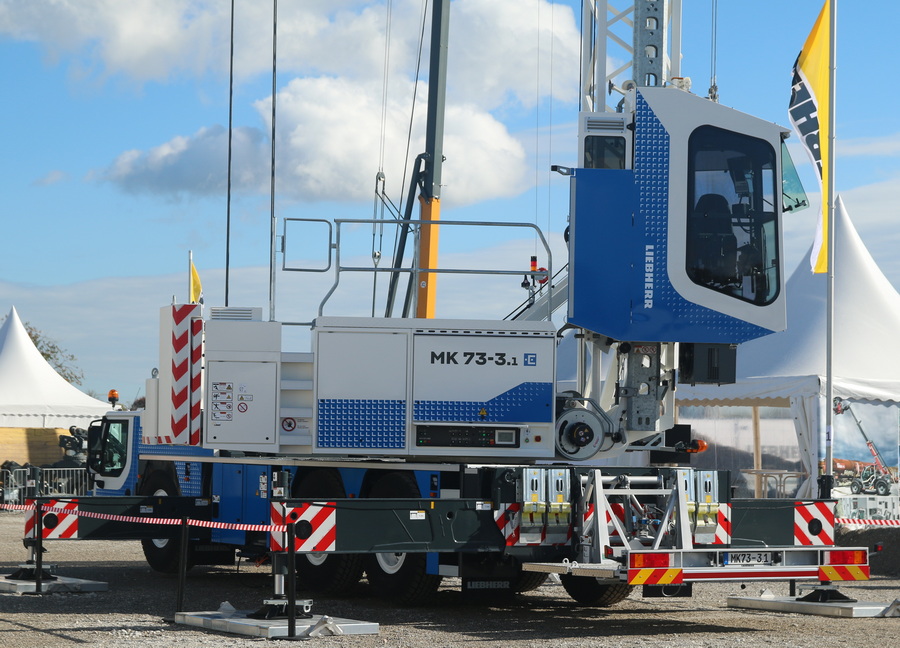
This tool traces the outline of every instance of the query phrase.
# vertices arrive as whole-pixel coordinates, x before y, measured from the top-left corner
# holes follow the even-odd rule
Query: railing
[[[39,496],[77,496],[87,494],[89,487],[87,469],[83,467],[49,468],[36,468],[32,467],[0,471],[0,504],[24,504],[27,498]]]
[[[399,277],[404,275],[413,277],[412,285],[418,285],[421,274],[448,275],[526,276],[538,286],[544,286],[553,275],[552,266],[552,255],[549,244],[540,229],[535,224],[518,222],[458,221],[443,220],[439,221],[406,220],[396,221],[373,219],[335,219],[333,223],[320,219],[290,218],[284,220],[283,247],[284,257],[282,271],[323,273],[331,271],[334,275],[333,284],[319,304],[318,315],[322,315],[326,304],[338,289],[342,276],[351,273],[368,273]],[[531,232],[545,255],[547,267],[537,270],[478,268],[419,268],[418,245],[414,245],[411,263],[406,267],[359,266],[347,264],[342,261],[342,236],[344,229],[358,227],[362,225],[371,225],[377,227],[410,227],[417,242],[421,228],[440,227],[455,228],[459,227],[474,228],[478,231],[488,228],[504,228]],[[288,223],[323,223],[327,225],[328,248],[327,261],[321,267],[309,268],[288,265],[287,254]],[[548,291],[549,297],[541,302],[541,313],[531,319],[548,319],[555,309],[553,301],[554,293]],[[415,312],[417,291],[411,290],[409,310]],[[312,322],[283,321],[281,324],[310,326]]]

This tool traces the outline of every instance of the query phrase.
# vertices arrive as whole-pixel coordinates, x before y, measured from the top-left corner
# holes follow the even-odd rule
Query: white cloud
[[[66,172],[59,170],[53,170],[51,171],[35,181],[35,184],[39,186],[50,186],[67,180],[69,176]]]
[[[286,4],[279,8],[279,79],[277,124],[278,186],[280,196],[303,201],[369,200],[378,166],[381,134],[386,12],[383,3],[345,1]],[[445,142],[444,200],[453,205],[515,195],[530,185],[525,151],[502,120],[524,115],[550,95],[575,103],[578,63],[578,36],[572,9],[539,0],[460,1],[452,4]],[[0,14],[0,33],[38,41],[83,73],[97,78],[124,77],[139,85],[188,75],[197,77],[228,72],[229,3],[195,0],[117,2],[93,0],[62,4],[48,0],[35,0],[4,8]],[[129,191],[172,195],[221,193],[224,189],[227,133],[219,126],[209,125],[190,134],[182,133],[149,149],[122,152],[106,170],[92,173]],[[400,0],[393,3],[385,123],[385,164],[391,196],[400,196],[414,86],[413,77],[422,17],[421,0]],[[268,191],[270,96],[255,101],[261,122],[237,127],[234,136],[233,188],[244,192]],[[252,2],[236,2],[235,59],[239,79],[270,74],[272,14]],[[409,157],[424,149],[424,103],[428,85],[420,82]],[[420,74],[427,77],[427,58]]]
[[[147,151],[132,150],[121,153],[107,169],[93,172],[90,177],[111,182],[127,191],[137,193],[158,193],[164,195],[220,195],[225,192],[227,175],[227,130],[220,126],[201,129],[189,137],[179,136]],[[234,186],[254,191],[264,191],[269,175],[269,157],[267,139],[258,128],[236,128],[232,132]]]
[[[845,157],[856,157],[861,156],[870,157],[897,156],[900,152],[900,132],[889,135],[881,136],[876,138],[870,137],[849,139],[845,140],[839,139],[835,146],[838,159]]]
[[[577,101],[580,48],[580,36],[571,7],[550,4],[544,0],[461,0],[451,5],[451,40],[448,48],[450,92],[488,109],[494,109],[512,100],[526,107],[531,107],[552,93],[558,100]]]
[[[276,117],[276,180],[279,197],[309,202],[371,200],[378,165],[381,127],[381,104],[375,84],[364,85],[344,79],[321,77],[294,79],[279,92]],[[447,159],[442,183],[448,187],[442,196],[451,206],[513,195],[527,188],[526,151],[496,118],[470,104],[449,104],[446,110],[444,153]],[[176,137],[148,151],[129,151],[120,155],[109,168],[96,175],[129,191],[165,194],[221,194],[225,189],[226,171],[227,131],[220,127],[204,128],[189,137]],[[270,162],[269,125],[263,128],[236,128],[233,138],[233,188],[250,192],[268,192]],[[385,136],[385,170],[392,196],[400,195],[407,146],[408,110],[413,93],[411,82],[397,98],[389,100]],[[424,137],[424,107],[420,104],[415,117],[411,156],[415,156]],[[270,123],[271,102],[263,99],[256,104],[261,120]]]

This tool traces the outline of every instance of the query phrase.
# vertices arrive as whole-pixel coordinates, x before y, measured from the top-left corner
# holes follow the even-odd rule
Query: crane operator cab
[[[783,167],[793,171],[784,143],[788,130],[672,86],[628,89],[622,113],[583,113],[580,118],[580,167],[556,169],[570,177],[568,325],[581,329],[577,387],[557,408],[557,451],[566,458],[580,460],[597,456],[611,457],[631,449],[650,449],[651,444],[675,445],[659,436],[674,428],[675,382],[723,384],[735,381],[737,344],[786,328],[781,222],[786,186],[795,191],[800,180],[783,178]],[[602,374],[599,366],[610,361]]]
[[[673,87],[649,87],[630,90],[631,113],[582,113],[580,141],[581,167],[563,171],[571,175],[569,323],[619,341],[735,344],[786,328],[781,222],[783,192],[782,157],[787,155],[783,142],[789,130]]]

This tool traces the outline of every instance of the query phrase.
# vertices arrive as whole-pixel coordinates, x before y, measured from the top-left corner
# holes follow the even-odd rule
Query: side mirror
[[[103,431],[102,421],[93,421],[87,431],[87,446],[88,450],[87,455],[87,463],[89,471],[93,473],[100,473],[102,470],[102,429]]]

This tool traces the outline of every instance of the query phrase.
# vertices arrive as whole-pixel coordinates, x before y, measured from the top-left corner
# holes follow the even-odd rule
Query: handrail
[[[342,273],[352,272],[385,273],[395,276],[402,274],[412,274],[417,279],[420,274],[442,274],[455,275],[470,274],[504,276],[525,276],[537,281],[546,283],[552,275],[552,255],[549,244],[540,229],[535,224],[519,222],[463,221],[442,220],[438,221],[408,220],[402,221],[387,221],[383,219],[333,219],[334,229],[329,226],[328,234],[329,254],[326,268],[308,269],[288,268],[283,260],[282,270],[314,272],[334,271],[334,282],[320,302],[318,309],[318,316],[322,316],[326,304],[335,293],[340,285]],[[344,226],[356,226],[365,224],[407,226],[416,226],[415,231],[417,237],[422,227],[440,226],[459,227],[487,227],[522,228],[534,230],[542,245],[547,259],[547,269],[533,271],[466,268],[438,268],[424,269],[418,268],[418,253],[417,246],[412,261],[412,267],[398,268],[385,268],[365,266],[343,265],[341,259],[341,244],[342,230]],[[322,223],[323,219],[305,218],[290,218],[292,222]],[[546,303],[548,320],[553,311],[552,299]],[[311,325],[311,322],[282,322],[283,324],[304,325]],[[285,239],[288,232],[285,227]],[[335,255],[332,260],[332,249]]]

